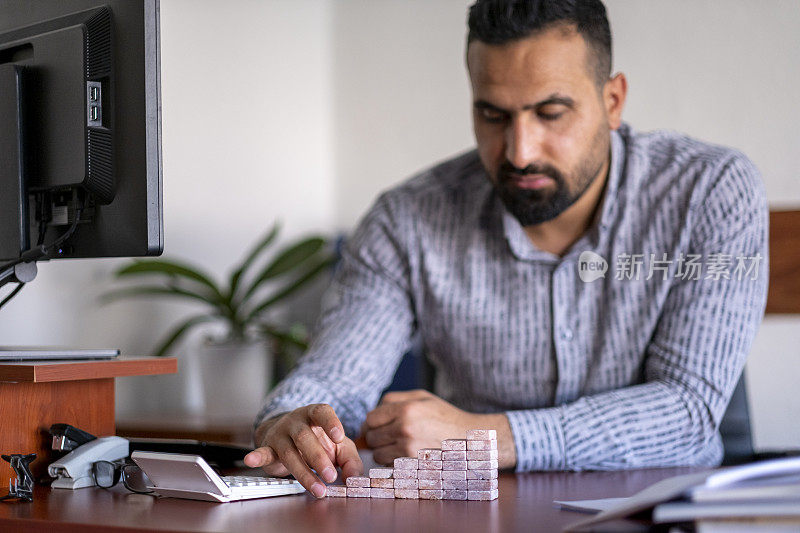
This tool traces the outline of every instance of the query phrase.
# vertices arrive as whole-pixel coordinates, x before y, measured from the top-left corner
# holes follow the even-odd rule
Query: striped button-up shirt
[[[723,456],[718,427],[763,314],[767,284],[767,205],[758,171],[742,153],[669,132],[637,133],[625,125],[612,133],[610,170],[601,204],[590,229],[561,257],[538,249],[499,199],[474,150],[438,165],[381,195],[345,246],[342,263],[325,298],[314,341],[296,368],[267,398],[256,422],[312,402],[332,404],[349,434],[356,434],[368,411],[374,408],[415,334],[419,334],[426,354],[436,370],[436,394],[458,407],[474,413],[505,412],[515,440],[518,471],[557,469],[604,469],[678,465],[714,465]]]

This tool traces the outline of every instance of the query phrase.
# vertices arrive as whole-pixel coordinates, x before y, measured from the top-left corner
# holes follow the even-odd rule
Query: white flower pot
[[[255,418],[272,383],[273,366],[273,355],[268,343],[262,340],[248,341],[232,341],[220,342],[201,340],[194,354],[194,361],[198,367],[204,407],[202,412],[211,418]]]

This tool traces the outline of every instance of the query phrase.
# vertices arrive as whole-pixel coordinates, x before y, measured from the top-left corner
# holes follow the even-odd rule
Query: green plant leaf
[[[195,281],[209,288],[214,296],[221,302],[225,300],[216,284],[209,275],[190,265],[168,260],[148,260],[146,261],[137,261],[127,266],[120,269],[116,272],[116,277],[125,277],[139,275],[147,275],[158,274],[170,276],[175,276]]]
[[[229,297],[232,299],[238,287],[241,277],[255,260],[276,238],[280,230],[280,225],[277,221],[271,229],[261,241],[254,247],[250,253],[231,276],[230,281],[230,288]]]
[[[187,290],[175,287],[146,286],[138,287],[126,288],[108,292],[100,296],[101,303],[109,303],[113,301],[125,298],[141,296],[164,296],[186,298],[197,300],[216,307],[218,303],[202,295]]]
[[[301,264],[319,252],[326,242],[324,238],[318,237],[311,237],[290,245],[284,248],[271,263],[267,265],[257,277],[248,289],[241,301],[244,302],[260,287],[263,282],[295,269]]]
[[[166,355],[167,351],[190,329],[198,324],[216,320],[215,317],[203,314],[195,316],[185,321],[177,326],[169,333],[158,347],[154,354],[155,356],[160,357]]]
[[[333,265],[337,261],[332,257],[325,257],[299,277],[278,291],[261,303],[256,305],[243,322],[249,323],[261,313],[276,303],[293,294],[301,288],[316,278],[323,271]]]

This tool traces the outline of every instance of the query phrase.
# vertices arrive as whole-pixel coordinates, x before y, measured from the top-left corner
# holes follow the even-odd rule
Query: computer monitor
[[[0,276],[12,263],[32,263],[36,260],[160,255],[163,249],[159,31],[159,1],[151,0],[0,0]]]

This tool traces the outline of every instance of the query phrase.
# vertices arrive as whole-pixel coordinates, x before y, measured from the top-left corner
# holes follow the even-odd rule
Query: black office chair
[[[724,449],[723,465],[733,465],[748,462],[754,460],[754,454],[745,380],[744,372],[742,373],[733,393],[730,401],[719,427]]]

